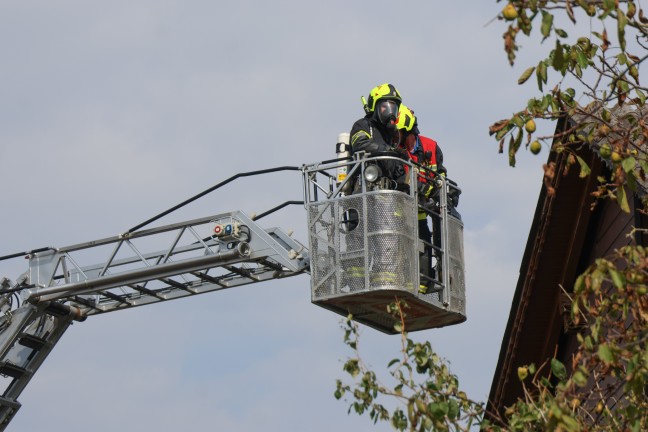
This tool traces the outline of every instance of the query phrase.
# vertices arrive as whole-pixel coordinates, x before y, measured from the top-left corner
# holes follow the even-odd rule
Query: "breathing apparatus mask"
[[[374,114],[379,122],[389,128],[395,128],[398,115],[399,106],[397,102],[393,100],[381,100],[377,102]]]

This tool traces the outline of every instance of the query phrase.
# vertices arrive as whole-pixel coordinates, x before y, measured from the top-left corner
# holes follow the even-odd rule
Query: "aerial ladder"
[[[441,177],[437,178],[439,192],[430,216],[441,222],[441,245],[434,245],[437,270],[432,278],[432,289],[425,293],[418,292],[419,281],[430,276],[419,274],[418,256],[424,245],[417,238],[417,214],[419,203],[415,186],[405,191],[375,188],[381,160],[394,155],[359,155],[302,166],[303,192],[309,233],[308,248],[280,228],[262,228],[257,221],[267,214],[293,202],[285,203],[257,217],[234,211],[148,229],[141,229],[156,217],[120,235],[59,248],[49,247],[8,255],[1,259],[27,258],[29,268],[13,281],[7,278],[0,278],[0,378],[0,430],[4,430],[21,406],[18,398],[71,323],[83,321],[92,316],[306,273],[311,275],[311,297],[313,303],[387,333],[396,333],[394,326],[397,318],[388,313],[387,306],[399,299],[408,305],[405,318],[407,331],[415,331],[460,323],[466,320],[463,251],[463,224],[449,202],[459,191],[454,183]],[[401,161],[409,166],[409,182],[415,184],[419,168],[410,162]],[[388,263],[396,257],[397,267]]]

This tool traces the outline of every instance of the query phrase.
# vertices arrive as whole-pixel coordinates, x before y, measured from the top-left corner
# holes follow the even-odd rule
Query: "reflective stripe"
[[[359,137],[359,135],[363,133],[364,134],[370,139],[373,137],[370,134],[363,130],[359,130],[352,138],[351,143],[352,147],[353,145],[357,140]]]
[[[398,281],[398,276],[396,273],[390,272],[376,272],[372,274],[370,279],[372,283],[394,283]]]
[[[364,267],[351,267],[345,271],[345,274],[350,277],[357,278],[364,278],[365,274]]]

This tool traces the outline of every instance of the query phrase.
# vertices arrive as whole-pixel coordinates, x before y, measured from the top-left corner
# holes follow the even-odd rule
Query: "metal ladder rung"
[[[258,279],[253,275],[251,271],[247,269],[239,268],[233,266],[225,265],[226,266],[221,266],[231,272],[240,276],[248,278],[252,280],[258,281]]]
[[[164,283],[168,284],[170,286],[192,293],[194,293],[190,288],[183,284],[168,278],[163,278],[165,279],[158,279]]]
[[[199,272],[192,272],[191,274],[197,277],[206,282],[209,282],[218,285],[222,287],[226,287],[226,285],[221,282],[220,279],[216,278],[205,273]]]
[[[32,349],[37,351],[44,347],[47,343],[46,339],[41,338],[30,334],[25,334],[19,338],[18,343],[24,346]]]
[[[7,398],[3,396],[0,396],[0,407],[5,407],[17,410],[21,407],[21,403],[15,400]]]
[[[144,287],[140,285],[127,285],[131,288],[137,291],[150,296],[155,297],[161,300],[164,300],[164,298],[154,291]]]
[[[32,372],[22,367],[15,365],[11,363],[2,363],[0,366],[0,374],[14,378],[19,379],[32,374]]]
[[[121,296],[112,293],[108,291],[102,291],[101,294],[102,295],[106,297],[119,302],[123,304],[132,304]]]

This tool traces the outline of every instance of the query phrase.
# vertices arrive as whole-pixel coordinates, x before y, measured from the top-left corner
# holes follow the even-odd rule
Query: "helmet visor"
[[[391,100],[381,100],[377,102],[376,110],[379,120],[383,125],[395,124],[398,114],[398,102]]]

